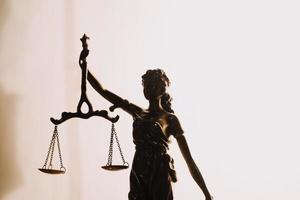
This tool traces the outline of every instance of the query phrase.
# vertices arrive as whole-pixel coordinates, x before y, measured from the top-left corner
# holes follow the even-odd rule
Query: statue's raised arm
[[[88,81],[91,85],[100,95],[113,104],[114,105],[110,107],[110,111],[112,111],[116,108],[121,108],[127,112],[132,115],[134,115],[142,110],[141,108],[135,105],[120,97],[114,93],[108,90],[103,88],[103,87],[100,83],[91,72],[87,69],[87,65],[86,58],[89,54],[88,45],[86,39],[90,39],[84,35],[83,38],[81,38],[83,50],[82,51],[79,58],[79,64],[82,69],[82,70],[87,70],[87,75],[87,79]]]

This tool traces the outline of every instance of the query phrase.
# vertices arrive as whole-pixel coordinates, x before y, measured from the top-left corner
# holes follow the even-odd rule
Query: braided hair
[[[147,70],[145,74],[142,77],[142,82],[143,86],[148,85],[150,84],[148,83],[155,83],[156,88],[157,87],[160,87],[164,92],[161,98],[161,104],[164,110],[171,113],[174,113],[174,111],[171,107],[171,103],[172,99],[170,95],[166,92],[166,87],[170,85],[170,81],[165,72],[161,69],[155,69],[151,70]]]

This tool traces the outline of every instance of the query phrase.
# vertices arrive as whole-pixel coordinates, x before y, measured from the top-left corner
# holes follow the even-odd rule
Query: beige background
[[[64,176],[44,175],[37,170],[44,162],[53,128],[48,118],[59,117],[62,111],[75,111],[80,94],[80,84],[81,72],[77,63],[81,47],[79,39],[86,32],[91,38],[90,43],[89,68],[106,87],[135,103],[145,107],[147,103],[143,98],[140,76],[149,68],[164,68],[172,82],[170,92],[174,99],[174,108],[182,124],[195,160],[200,168],[211,191],[216,200],[276,200],[300,198],[299,123],[299,84],[300,49],[299,2],[290,0],[274,1],[261,0],[257,1],[207,1],[135,0],[131,1],[117,0],[63,0],[42,1],[38,0],[0,0],[0,7],[0,196],[1,200],[39,199],[48,200],[66,200],[127,199],[129,170],[113,173],[103,171],[100,167],[106,163],[109,139],[110,123],[100,118],[85,120],[73,119],[59,126],[63,157],[67,172]],[[174,141],[171,146],[171,153],[175,159],[179,180],[174,186],[175,199],[205,199],[193,181]],[[116,126],[127,161],[131,162],[134,151],[131,135],[131,117],[118,110],[121,119]],[[88,95],[94,107],[107,109],[109,105],[88,86]]]

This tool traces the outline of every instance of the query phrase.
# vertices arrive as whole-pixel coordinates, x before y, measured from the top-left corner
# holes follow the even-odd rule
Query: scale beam
[[[108,112],[105,110],[100,110],[102,111],[97,110],[96,111],[85,113],[81,113],[75,112],[77,113],[67,112],[63,112],[61,118],[62,119],[58,119],[50,118],[50,120],[53,124],[58,125],[68,120],[69,119],[74,118],[78,118],[87,119],[93,116],[99,116],[104,118],[112,122],[113,123],[117,122],[119,120],[119,116],[113,117],[108,116]]]
[[[81,86],[81,95],[77,108],[77,112],[63,112],[61,115],[61,119],[57,119],[51,118],[50,119],[51,122],[56,125],[60,124],[69,119],[74,118],[78,118],[87,119],[93,116],[97,116],[102,117],[114,123],[118,121],[119,117],[118,114],[116,117],[112,117],[108,116],[108,112],[105,110],[100,110],[93,111],[93,109],[92,105],[88,99],[86,92],[86,83],[88,70],[87,69],[87,63],[86,58],[89,54],[89,51],[87,41],[89,38],[85,33],[81,39],[80,39],[82,43],[82,50],[79,57],[79,64],[82,71]],[[81,109],[81,108],[84,103],[86,103],[88,107],[88,111],[87,113],[83,113]],[[114,108],[118,106],[115,106],[115,105],[110,108]],[[113,111],[113,109],[109,110]]]
[[[79,65],[81,69],[82,73],[81,82],[81,95],[78,103],[76,112],[62,112],[60,119],[56,119],[51,116],[50,120],[55,126],[54,130],[46,158],[45,163],[42,168],[38,168],[41,172],[51,174],[63,174],[67,171],[63,164],[58,135],[57,126],[58,125],[70,119],[74,118],[78,118],[87,119],[91,117],[96,116],[104,118],[112,123],[111,141],[109,151],[109,157],[107,165],[101,167],[107,170],[113,171],[125,169],[129,167],[129,164],[125,161],[116,132],[113,124],[119,120],[119,116],[111,117],[108,115],[108,111],[104,110],[93,110],[93,107],[88,98],[86,92],[87,90],[86,85],[88,72],[87,65],[86,57],[89,55],[89,51],[87,41],[90,38],[85,35],[80,39],[82,43],[82,50],[79,57]],[[115,137],[115,141],[116,140],[122,160],[123,160],[123,165],[113,165],[112,163],[113,145],[113,141]],[[58,150],[60,162],[60,169],[52,169],[52,163],[54,152],[55,143],[57,143]],[[121,106],[117,104],[112,106],[108,109],[112,112],[117,108]],[[82,112],[82,107],[85,102],[88,108],[87,112]]]

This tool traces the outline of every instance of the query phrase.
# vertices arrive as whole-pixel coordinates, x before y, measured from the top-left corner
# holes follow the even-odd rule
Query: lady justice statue
[[[128,196],[128,200],[173,200],[173,196],[171,183],[177,181],[176,174],[173,163],[173,159],[168,155],[168,147],[171,136],[175,137],[181,152],[186,162],[191,175],[201,189],[205,196],[206,200],[211,200],[212,198],[207,188],[203,178],[191,155],[184,133],[179,121],[171,107],[171,96],[165,91],[170,84],[170,82],[164,71],[160,69],[153,69],[146,72],[142,77],[143,92],[145,97],[149,102],[149,106],[146,110],[120,97],[114,93],[104,88],[89,70],[87,73],[87,80],[96,91],[103,97],[114,105],[114,108],[119,107],[133,117],[133,139],[136,149],[132,165],[130,176],[130,190]],[[80,56],[79,63],[81,68],[85,67],[86,62],[85,59],[88,54],[88,49]]]

